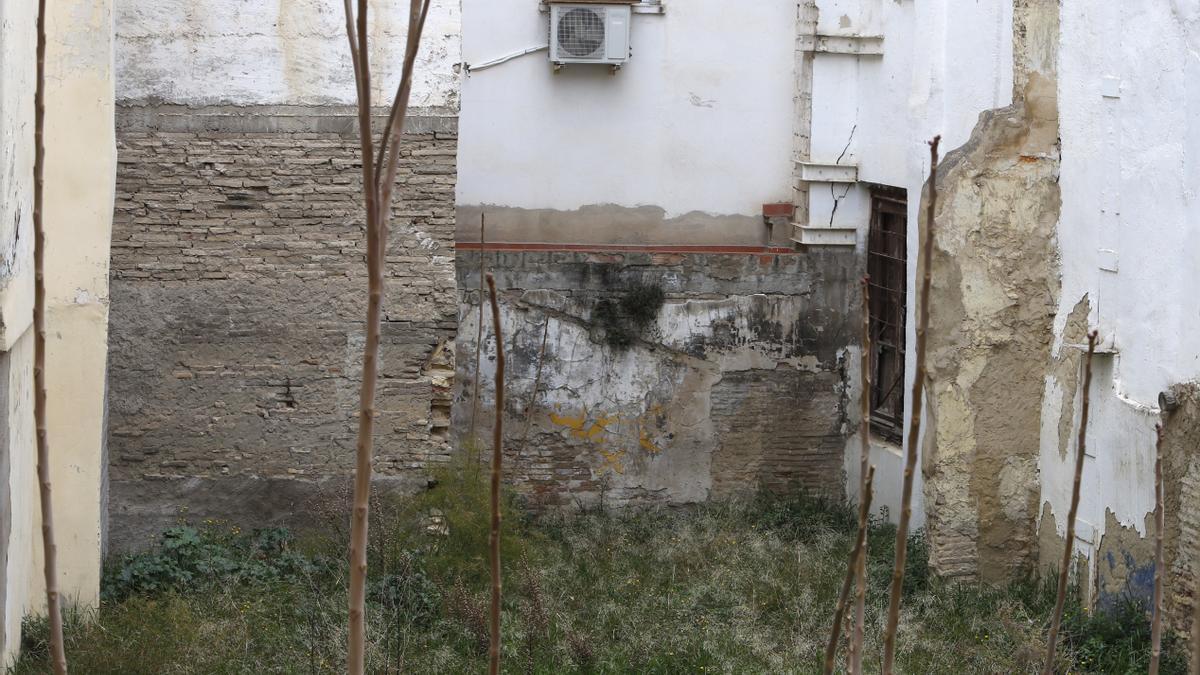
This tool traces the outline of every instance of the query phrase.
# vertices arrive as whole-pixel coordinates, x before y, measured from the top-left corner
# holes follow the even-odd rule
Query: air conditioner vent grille
[[[604,9],[573,8],[567,11],[560,18],[557,29],[557,39],[560,50],[576,58],[603,58],[606,38],[606,29]]]

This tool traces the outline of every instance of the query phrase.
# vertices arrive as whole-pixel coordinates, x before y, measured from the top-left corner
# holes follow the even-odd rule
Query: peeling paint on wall
[[[509,359],[507,464],[515,484],[540,504],[690,502],[767,488],[803,488],[840,494],[845,412],[843,353],[852,334],[845,325],[856,260],[854,253],[815,252],[810,256],[780,256],[517,252],[487,252],[487,264],[502,289],[504,332]],[[455,431],[464,440],[469,438],[477,309],[477,252],[460,256],[459,388],[455,401]],[[619,349],[610,346],[593,313],[598,305],[636,283],[663,288],[666,300],[652,323]],[[526,445],[519,444],[537,373],[540,342],[549,322],[541,378]],[[492,400],[494,341],[485,340],[481,410]],[[485,440],[490,424],[480,421],[475,436]]]
[[[123,0],[116,2],[118,101],[148,103],[164,101],[189,104],[346,104],[354,102],[353,78],[346,40],[342,4],[315,0],[277,0],[273,2],[244,2],[233,0],[168,0],[152,3]],[[457,109],[461,58],[461,7],[455,0],[435,0],[432,4],[418,61],[411,100],[413,108]],[[373,99],[382,104],[389,103],[398,83],[408,21],[408,4],[371,0],[370,10]]]

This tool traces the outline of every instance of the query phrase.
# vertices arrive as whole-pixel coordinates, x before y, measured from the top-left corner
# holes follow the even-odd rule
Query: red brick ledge
[[[455,245],[457,250],[472,251],[484,250],[491,251],[529,251],[614,253],[618,252],[655,253],[773,255],[782,255],[797,254],[801,252],[789,247],[764,246],[714,245],[636,245],[602,244],[539,243],[527,242],[488,242],[482,246],[479,242],[460,242]]]

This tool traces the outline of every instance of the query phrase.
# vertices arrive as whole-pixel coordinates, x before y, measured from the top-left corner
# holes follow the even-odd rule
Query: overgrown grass
[[[764,497],[684,508],[526,516],[508,499],[505,544],[504,664],[506,672],[687,673],[805,673],[818,671],[855,524],[850,509],[800,497]],[[113,562],[105,577],[105,600],[94,617],[71,616],[67,633],[71,668],[81,673],[324,673],[344,670],[347,581],[341,551],[344,523],[329,526],[330,535],[294,541],[279,532],[241,533],[215,524],[174,533],[152,554]],[[486,666],[486,480],[479,472],[447,471],[436,488],[407,502],[377,505],[373,523],[369,661],[370,672],[482,673]],[[897,666],[905,673],[1038,673],[1053,593],[1039,582],[1023,582],[1001,590],[940,583],[929,574],[924,540],[912,539]],[[1144,611],[1132,606],[1111,616],[1092,617],[1073,607],[1065,622],[1059,672],[1145,672],[1150,634]],[[870,534],[867,670],[878,668],[895,529],[876,523]],[[46,672],[45,626],[33,621],[26,626],[25,653],[14,673]],[[1178,653],[1170,650],[1165,672],[1184,672]]]

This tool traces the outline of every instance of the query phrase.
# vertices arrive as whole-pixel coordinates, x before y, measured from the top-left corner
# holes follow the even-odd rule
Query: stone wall
[[[366,279],[356,124],[349,109],[276,106],[195,108],[164,106],[122,108],[118,116],[119,171],[113,243],[109,437],[113,548],[137,547],[185,509],[191,518],[217,517],[258,524],[303,517],[305,504],[328,482],[348,475],[352,467],[365,315]],[[448,454],[449,395],[457,308],[453,267],[457,126],[454,117],[412,116],[404,140],[392,229],[389,238],[376,457],[380,484],[402,487],[423,482],[421,466]]]
[[[852,251],[820,250],[789,254],[492,250],[484,252],[486,268],[495,274],[502,301],[502,327],[508,367],[505,417],[506,459],[510,479],[535,502],[547,504],[690,502],[766,488],[782,490],[800,488],[841,496],[847,398],[846,347],[857,342],[856,312],[860,258]],[[475,399],[480,247],[460,245],[458,272],[461,307],[454,428],[464,446],[488,446],[494,413],[495,340],[486,314],[478,406]]]

